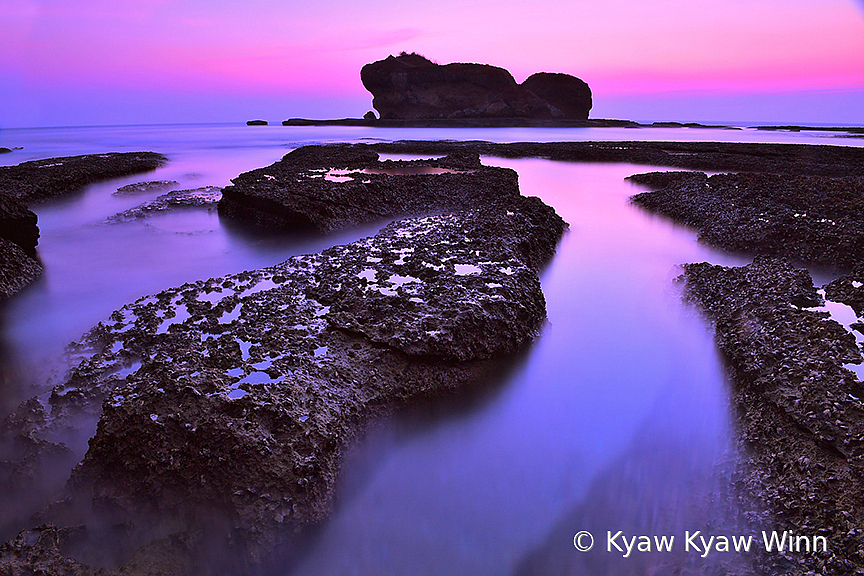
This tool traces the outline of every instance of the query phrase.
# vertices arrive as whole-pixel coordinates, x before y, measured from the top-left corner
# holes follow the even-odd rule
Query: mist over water
[[[696,242],[696,234],[630,205],[628,198],[641,190],[624,181],[625,176],[661,168],[618,164],[588,164],[484,158],[486,164],[511,167],[519,173],[522,194],[539,196],[571,225],[555,258],[541,276],[550,320],[537,342],[482,389],[412,407],[373,428],[348,455],[331,519],[309,534],[300,553],[277,574],[530,574],[555,566],[594,573],[639,573],[645,565],[574,550],[573,535],[580,530],[622,530],[629,534],[678,534],[710,524],[738,526],[737,509],[728,496],[732,430],[726,383],[709,327],[698,314],[683,304],[674,281],[680,263],[705,261],[736,266],[749,260],[709,250]],[[864,142],[811,135],[751,131],[612,129],[381,130],[344,128],[237,127],[228,125],[17,130],[2,131],[0,145],[25,147],[0,159],[5,164],[51,156],[145,149],[165,153],[172,162],[153,173],[93,185],[71,198],[35,207],[41,232],[38,254],[46,270],[44,277],[0,309],[0,417],[64,376],[63,348],[112,312],[139,297],[188,282],[273,265],[293,255],[314,252],[372,234],[378,225],[324,238],[302,238],[254,232],[225,224],[213,210],[189,209],[118,224],[106,224],[107,217],[152,199],[161,191],[123,198],[111,194],[124,184],[148,180],[176,180],[178,189],[227,185],[238,173],[270,164],[299,144],[337,141],[438,138],[510,141],[620,139],[756,139],[860,145]],[[34,501],[13,508],[0,500],[5,535],[30,526],[25,519],[67,477],[72,463],[61,463],[50,486],[36,487]],[[86,437],[64,439],[79,458],[86,449]]]

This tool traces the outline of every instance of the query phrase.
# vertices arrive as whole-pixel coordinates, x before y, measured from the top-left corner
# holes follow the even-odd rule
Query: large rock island
[[[418,54],[403,54],[365,65],[360,72],[363,85],[373,94],[373,106],[384,120],[399,119],[519,118],[532,119],[587,120],[592,104],[591,91],[587,84],[578,78],[566,74],[536,73],[519,85],[506,69],[482,64],[458,63],[439,65]]]

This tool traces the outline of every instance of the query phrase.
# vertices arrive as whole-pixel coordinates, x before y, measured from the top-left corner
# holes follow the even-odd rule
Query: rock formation
[[[0,430],[42,450],[27,454],[13,471],[33,466],[50,447],[37,442],[83,413],[99,417],[98,428],[70,481],[70,496],[87,510],[91,503],[129,527],[125,542],[152,542],[151,533],[179,531],[184,539],[200,532],[243,564],[223,571],[245,574],[293,536],[294,532],[327,516],[343,453],[372,418],[415,398],[480,383],[498,375],[512,355],[530,344],[545,322],[545,304],[537,271],[552,254],[567,224],[538,198],[520,196],[513,171],[481,166],[476,156],[420,162],[378,163],[377,154],[361,146],[319,146],[296,150],[276,165],[243,176],[263,202],[267,182],[278,199],[287,197],[297,174],[305,174],[304,219],[322,230],[408,211],[416,216],[391,223],[376,235],[317,254],[298,256],[270,268],[186,284],[128,304],[97,326],[72,350],[82,358],[67,380],[52,391],[47,412],[35,398],[11,415]],[[0,550],[0,573],[31,553],[57,571],[63,560],[52,546],[37,546],[38,541],[60,529],[43,524]],[[42,512],[46,522],[86,522],[64,512],[70,507],[61,503]],[[383,193],[352,198],[353,181],[370,177]],[[327,181],[323,175],[333,166],[358,169],[346,182]],[[402,174],[363,173],[383,163]],[[459,174],[435,165],[460,166]],[[432,169],[443,173],[404,174]]]
[[[28,203],[42,201],[79,190],[84,186],[95,182],[153,170],[163,165],[168,160],[163,155],[151,152],[127,152],[52,158],[25,162],[14,166],[0,167],[0,191]]]
[[[457,63],[438,65],[418,54],[403,54],[397,57],[391,56],[384,60],[365,65],[360,72],[363,85],[373,94],[373,105],[382,120],[394,119],[467,118],[505,118],[587,120],[592,103],[590,90],[587,84],[577,78],[564,74],[539,73],[534,75],[520,85],[506,69],[483,64]]]
[[[631,181],[651,187],[656,191],[635,195],[632,200],[641,206],[668,216],[680,223],[699,228],[701,240],[727,250],[783,256],[803,262],[837,266],[849,269],[864,260],[864,177],[788,176],[764,173],[707,175],[700,172],[663,172],[630,176]]]

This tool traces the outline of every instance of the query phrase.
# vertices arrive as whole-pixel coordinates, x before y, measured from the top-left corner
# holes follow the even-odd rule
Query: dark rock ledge
[[[27,204],[43,201],[76,191],[89,184],[99,181],[154,170],[167,162],[167,157],[153,152],[126,152],[52,158],[25,162],[14,166],[0,167],[0,192],[21,200]]]
[[[176,190],[159,196],[153,200],[116,214],[107,219],[107,223],[121,223],[144,218],[177,209],[190,208],[206,208],[210,210],[215,210],[221,197],[221,188],[213,186],[207,186],[199,188],[184,190]]]
[[[14,166],[0,167],[0,301],[9,298],[42,274],[42,267],[36,259],[36,248],[39,237],[36,214],[29,209],[27,205],[73,192],[88,184],[101,180],[152,170],[162,165],[167,159],[163,156],[149,152],[134,153],[117,153],[55,158],[26,162]]]
[[[92,506],[127,528],[122,541],[143,543],[136,557],[143,566],[153,548],[177,555],[171,566],[189,562],[204,550],[227,549],[226,558],[243,558],[239,566],[222,557],[196,561],[218,563],[221,571],[255,571],[298,530],[326,517],[343,453],[370,419],[411,399],[471,385],[493,378],[510,355],[528,346],[545,322],[545,305],[537,273],[552,253],[566,226],[553,210],[536,199],[519,196],[514,173],[489,171],[491,187],[505,181],[512,187],[492,194],[473,176],[475,207],[398,220],[374,236],[316,254],[296,257],[271,268],[183,285],[125,306],[91,331],[73,351],[83,357],[67,381],[55,388],[44,407],[34,399],[4,423],[5,436],[41,441],[87,412],[99,415],[98,429],[68,485],[68,498],[43,510],[38,521],[70,526],[87,523]],[[40,565],[47,574],[62,574],[71,544],[54,544],[60,529],[45,524],[0,548],[0,571]],[[423,176],[392,176],[403,190],[423,194],[430,182]],[[306,153],[310,164],[338,147],[293,152],[292,160]],[[89,541],[109,546],[96,521],[87,527]],[[18,475],[34,472],[40,454],[31,452],[27,464],[13,468]],[[82,544],[76,558],[87,560],[87,547]],[[473,174],[485,170],[470,158]],[[195,545],[196,537],[210,543],[206,548]],[[341,222],[355,221],[340,211]],[[430,205],[440,208],[447,203],[440,199]],[[137,573],[126,564],[121,573]]]
[[[633,196],[633,202],[652,211],[665,215],[680,223],[699,228],[701,241],[731,251],[784,256],[800,262],[850,269],[864,259],[864,177],[844,177],[796,176],[755,173],[747,174],[720,174],[709,177],[700,172],[660,172],[630,176],[629,180],[656,190]]]
[[[702,264],[686,264],[683,279],[686,298],[700,307],[714,324],[718,344],[727,360],[739,424],[738,440],[745,463],[743,489],[770,510],[775,527],[802,535],[824,535],[829,543],[828,553],[812,554],[761,555],[756,559],[765,573],[806,574],[850,574],[864,565],[861,510],[864,506],[864,385],[847,366],[862,363],[861,350],[853,333],[816,308],[824,303],[823,297],[852,306],[859,318],[864,310],[864,272],[864,221],[862,217],[864,180],[860,177],[786,176],[767,174],[722,174],[709,177],[702,173],[670,172],[634,175],[629,179],[656,190],[633,196],[634,203],[698,229],[704,242],[729,250],[761,254],[748,267],[732,268]],[[823,292],[817,292],[807,271],[793,268],[785,258],[851,272],[826,285]],[[864,329],[860,321],[850,328]]]
[[[733,401],[738,413],[740,446],[747,463],[746,489],[772,511],[777,528],[792,531],[797,535],[824,535],[829,543],[828,553],[760,557],[765,573],[805,574],[852,574],[864,564],[864,547],[860,538],[864,530],[864,433],[864,385],[844,364],[860,364],[863,358],[854,336],[838,323],[827,318],[827,313],[806,309],[823,303],[806,271],[796,269],[783,260],[759,256],[751,265],[735,269],[703,263],[686,265],[683,277],[686,297],[700,307],[715,324],[717,343],[726,357],[733,384]]]

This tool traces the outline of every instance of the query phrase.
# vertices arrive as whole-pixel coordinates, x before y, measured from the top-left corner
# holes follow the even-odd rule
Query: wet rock
[[[442,155],[456,151],[509,158],[538,157],[552,160],[578,162],[619,162],[697,170],[748,172],[769,172],[775,174],[792,174],[848,177],[853,176],[864,177],[864,148],[840,146],[714,142],[525,142],[502,144],[486,142],[412,141],[399,141],[369,145],[369,148],[381,153],[435,154]]]
[[[361,71],[361,79],[365,88],[373,94],[373,105],[382,120],[395,119],[452,118],[500,118],[565,119],[586,120],[591,106],[591,94],[587,84],[574,77],[562,74],[541,74],[520,86],[507,70],[489,65],[456,63],[440,66],[419,55],[404,53],[397,57],[391,56],[386,59],[365,65]],[[529,86],[548,96],[550,100],[532,90]]]
[[[245,539],[264,545],[280,527],[303,525],[322,519],[327,513],[342,451],[369,417],[417,396],[476,383],[490,367],[488,360],[506,356],[530,343],[542,326],[546,311],[536,271],[506,242],[485,236],[478,222],[488,218],[509,235],[520,228],[508,222],[522,217],[504,211],[433,216],[396,222],[371,238],[314,255],[297,257],[270,269],[182,286],[128,306],[91,334],[99,352],[83,363],[54,404],[71,395],[74,399],[107,397],[98,428],[86,457],[73,476],[73,485],[91,487],[97,501],[124,509],[188,515],[202,504],[224,510]],[[134,371],[120,381],[115,376],[134,355]]]
[[[120,223],[143,218],[153,215],[170,211],[179,208],[200,208],[215,209],[221,197],[221,188],[212,186],[193,189],[173,191],[159,196],[154,200],[112,216],[106,220],[110,223]]]
[[[632,200],[636,204],[669,217],[677,222],[699,228],[700,240],[727,250],[788,257],[800,262],[832,265],[849,269],[864,260],[864,178],[852,177],[783,176],[772,174],[721,174],[709,177],[702,173],[654,173],[630,176],[630,181],[652,187],[655,191],[635,195]]]
[[[133,526],[130,541],[142,540],[142,530],[210,531],[210,541],[257,567],[298,530],[327,516],[343,453],[372,419],[413,399],[477,384],[493,376],[513,353],[526,348],[542,329],[546,311],[537,271],[551,256],[566,226],[548,205],[508,189],[493,195],[478,178],[475,188],[456,192],[493,200],[472,208],[394,221],[375,236],[316,254],[295,257],[274,267],[188,284],[141,299],[115,312],[69,351],[80,359],[66,381],[54,388],[41,412],[18,411],[20,421],[29,421],[28,436],[38,439],[84,415],[100,418],[84,460],[75,468],[68,486],[78,505],[107,512]],[[330,166],[337,157],[348,168],[368,166],[375,152],[349,147],[318,147],[287,156],[283,163],[298,171],[303,164]],[[477,156],[452,156],[445,165],[482,173]],[[490,170],[489,186],[516,183],[511,171]],[[71,522],[59,508],[50,506],[42,516],[45,520]],[[412,180],[421,192],[428,181],[422,176],[387,176]],[[399,169],[429,166],[393,162]]]
[[[37,225],[37,216],[20,201],[0,191],[0,237],[16,244],[27,253],[34,254],[39,236],[39,229]]]
[[[120,196],[136,195],[164,190],[178,185],[177,181],[160,180],[158,181],[153,181],[139,182],[126,185],[119,188],[111,195]]]
[[[41,265],[27,254],[17,245],[0,237],[0,302],[18,292],[41,275],[42,271]]]
[[[245,173],[232,180],[233,185],[225,188],[219,206],[222,215],[254,222],[263,226],[326,233],[367,222],[382,221],[395,217],[460,210],[487,205],[505,205],[519,196],[517,175],[513,170],[483,166],[476,154],[455,154],[436,160],[379,162],[377,153],[364,146],[333,145],[303,147],[292,152],[271,166]]]
[[[780,562],[792,563],[782,573],[847,574],[852,567],[864,565],[864,551],[860,546],[861,521],[860,510],[864,502],[864,436],[864,385],[844,364],[861,364],[862,357],[853,335],[822,312],[806,309],[822,302],[805,271],[795,269],[784,261],[759,256],[752,264],[741,268],[727,268],[704,263],[686,265],[683,277],[686,297],[701,307],[715,324],[717,343],[727,359],[733,383],[733,399],[738,416],[740,448],[747,462],[747,489],[773,513],[775,525],[798,534],[824,534],[830,544],[828,552],[804,557],[793,554],[762,558],[768,573],[776,573]]]
[[[849,305],[855,312],[858,317],[864,317],[864,265],[860,265],[851,273],[841,277],[833,281],[825,286],[826,298],[836,302],[840,302]]]
[[[24,162],[15,166],[0,167],[0,193],[4,193],[28,204],[42,201],[76,191],[88,184],[103,180],[154,170],[167,162],[167,158],[159,154],[151,152],[131,152],[127,153],[112,153],[56,158]]]
[[[87,530],[85,526],[59,527],[52,524],[44,524],[32,529],[22,531],[12,540],[0,546],[0,570],[4,575],[15,576],[48,575],[79,576],[183,576],[194,572],[192,549],[196,537],[184,534],[172,535],[158,540],[142,548],[124,565],[116,569],[93,568],[72,558],[65,552],[87,538]]]
[[[3,573],[10,576],[49,575],[78,576],[107,576],[106,571],[96,570],[62,554],[60,548],[62,542],[73,530],[66,528],[58,528],[52,525],[43,525],[33,529],[21,531],[15,539],[0,546],[0,567]]]

